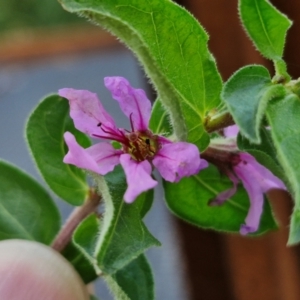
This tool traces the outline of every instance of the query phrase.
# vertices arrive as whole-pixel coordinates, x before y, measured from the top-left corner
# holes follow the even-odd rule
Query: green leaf
[[[105,278],[110,288],[116,299],[144,300],[154,300],[154,284],[151,269],[144,254],[140,256],[131,262],[125,267],[117,272],[113,275]]]
[[[160,99],[157,99],[154,104],[152,110],[149,126],[153,133],[158,134],[162,134],[165,136],[170,136],[172,133],[172,127],[170,123],[169,117],[166,109],[164,109],[163,105]]]
[[[50,244],[60,228],[60,215],[52,199],[42,186],[26,173],[14,166],[4,161],[0,160],[0,240],[9,239],[24,239],[37,241],[46,244]]]
[[[261,138],[261,143],[259,144],[254,144],[252,143],[246,138],[240,134],[238,134],[237,141],[238,148],[243,151],[254,150],[260,151],[265,153],[269,156],[276,162],[277,160],[276,154],[276,150],[273,143],[271,135],[270,130],[267,129],[263,127],[260,128],[260,132],[259,134]]]
[[[73,235],[73,243],[84,256],[86,260],[88,260],[90,266],[94,266],[95,271],[91,273],[98,273],[99,275],[103,275],[103,270],[99,268],[95,252],[96,252],[96,245],[99,234],[101,224],[99,218],[94,214],[90,214],[86,219],[82,221],[76,229]],[[150,207],[152,203],[153,199],[153,189],[143,195],[143,202],[140,208],[140,216],[141,218],[146,214]],[[111,244],[107,246],[109,247],[108,251],[116,245]],[[120,215],[121,219],[124,216]],[[113,243],[114,239],[111,240]],[[118,257],[115,258],[118,260]]]
[[[140,212],[142,220],[151,208],[154,200],[154,189],[151,189],[145,192],[144,193],[142,197],[143,199]]]
[[[272,130],[271,129],[272,136],[276,150],[277,150],[278,158],[289,181],[295,198],[295,206],[291,221],[290,234],[288,244],[295,244],[300,242],[300,220],[299,216],[300,206],[300,163],[299,159],[300,139],[300,129],[299,125],[300,107],[300,100],[295,94],[291,94],[282,99],[278,99],[269,104],[267,112],[267,117]]]
[[[146,72],[156,87],[159,97],[170,114],[170,118],[174,131],[175,136],[180,140],[188,140],[203,149],[209,144],[209,138],[204,129],[203,122],[206,112],[219,104],[222,83],[214,59],[207,49],[208,36],[193,16],[183,8],[168,0],[140,0],[136,1],[128,0],[60,0],[61,4],[67,10],[84,16],[108,30],[122,40],[136,55],[144,67]]]
[[[291,218],[290,227],[290,231],[289,236],[288,245],[294,245],[299,243],[300,241],[300,210],[297,205],[296,207],[295,205]]]
[[[106,274],[111,274],[122,268],[142,253],[151,246],[159,246],[160,244],[150,233],[142,221],[142,216],[148,208],[145,202],[150,200],[146,193],[141,194],[132,204],[126,204],[122,198],[127,187],[124,173],[122,168],[119,166],[112,172],[105,176],[105,180],[100,176],[95,176],[95,180],[102,195],[105,203],[105,214],[101,226],[101,230],[97,242],[96,249],[94,254],[97,258],[99,268]]]
[[[286,34],[292,23],[287,17],[280,12],[266,0],[239,0],[239,10],[241,21],[250,37],[261,54],[267,58],[276,61],[282,58]]]
[[[204,228],[208,228],[220,231],[239,232],[240,227],[244,222],[250,205],[246,191],[239,185],[237,192],[233,197],[229,199],[221,206],[209,206],[209,201],[215,198],[219,193],[232,187],[231,181],[225,176],[221,175],[215,166],[211,165],[206,169],[202,170],[198,175],[183,179],[178,183],[169,183],[164,180],[165,194],[165,198],[170,209],[179,217],[191,223]],[[254,234],[259,234],[277,228],[268,201],[265,199],[264,210],[260,223],[260,229]]]
[[[239,127],[241,133],[253,143],[260,143],[261,140],[259,134],[260,124],[266,108],[267,102],[271,99],[285,94],[285,88],[281,85],[273,85],[269,73],[267,69],[262,66],[256,65],[250,65],[252,66],[247,66],[237,71],[226,83],[223,90],[222,96],[235,122]]]
[[[73,235],[73,241],[74,245],[78,248],[94,268],[100,272],[98,269],[97,259],[94,256],[96,245],[97,240],[99,232],[100,222],[96,215],[97,214],[91,214],[79,224],[75,231]]]
[[[51,189],[61,198],[73,205],[81,205],[86,197],[88,192],[89,187],[86,182],[86,176],[84,171],[71,165],[63,163],[63,159],[67,151],[63,138],[64,132],[69,131],[74,134],[79,144],[86,148],[91,145],[88,138],[74,128],[73,122],[69,116],[69,106],[67,100],[56,95],[52,95],[47,97],[41,102],[37,106],[30,116],[27,124],[26,131],[27,141],[31,151],[32,155],[41,174]]]
[[[84,282],[86,284],[87,284],[95,280],[98,276],[96,273],[94,268],[89,259],[79,250],[77,246],[74,242],[70,242],[67,246],[63,251],[62,254],[73,266],[80,276]]]

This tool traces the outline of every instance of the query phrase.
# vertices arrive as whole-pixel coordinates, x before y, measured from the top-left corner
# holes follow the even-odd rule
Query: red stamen
[[[115,135],[113,134],[117,134],[113,131],[109,130],[103,128],[104,126],[105,125],[100,125],[101,130],[105,133]]]
[[[131,113],[130,116],[130,120],[131,128],[132,132],[136,131],[134,129],[132,118],[132,114],[134,113]]]
[[[120,138],[116,137],[111,137],[110,135],[110,137],[94,134],[92,134],[92,136],[97,137],[102,139],[113,140],[120,143],[125,145],[128,146],[129,146],[129,144],[127,140],[125,138],[124,140]]]

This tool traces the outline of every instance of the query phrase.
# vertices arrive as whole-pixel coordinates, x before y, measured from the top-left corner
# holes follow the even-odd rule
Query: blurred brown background
[[[245,238],[234,235],[227,235],[201,230],[179,220],[176,221],[176,227],[182,242],[182,258],[186,265],[186,281],[189,287],[191,300],[248,300],[252,299],[265,300],[300,300],[300,247],[286,248],[289,219],[293,203],[285,193],[273,192],[270,196],[275,212],[281,223],[281,228],[278,232],[270,233],[263,237],[257,238]],[[55,55],[92,52],[105,49],[109,51],[120,46],[116,39],[83,21],[78,21],[74,18],[62,23],[63,27],[50,26],[41,27],[37,24],[34,30],[21,26],[24,29],[9,31],[17,27],[13,24],[6,32],[1,33],[0,63],[3,67],[12,62],[27,62],[31,60],[41,59]],[[272,64],[268,61],[264,60],[254,48],[241,27],[237,12],[237,1],[225,0],[180,0],[176,1],[184,6],[194,14],[201,22],[210,35],[209,47],[216,59],[224,81],[235,71],[242,66],[255,63],[265,65],[274,75]],[[292,77],[298,78],[300,73],[300,56],[297,47],[300,34],[300,2],[292,0],[272,0],[273,4],[289,17],[294,23],[288,34],[285,56],[288,66],[288,70]],[[157,299],[161,300],[174,300],[172,299]]]

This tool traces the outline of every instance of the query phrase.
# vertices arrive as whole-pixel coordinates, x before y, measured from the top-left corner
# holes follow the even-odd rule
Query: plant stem
[[[232,117],[229,112],[224,112],[226,113],[212,115],[207,117],[204,123],[205,130],[209,133],[220,130],[228,126],[233,125],[234,125],[234,122]]]
[[[75,208],[55,238],[51,246],[55,251],[62,252],[67,245],[71,240],[74,231],[81,221],[87,217],[90,214],[96,211],[99,204],[100,204],[101,198],[94,190],[90,190],[88,197],[82,206]]]

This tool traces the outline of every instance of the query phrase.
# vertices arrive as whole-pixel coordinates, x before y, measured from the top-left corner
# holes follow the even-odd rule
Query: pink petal
[[[79,130],[93,137],[95,134],[105,136],[112,136],[101,129],[101,126],[106,129],[106,131],[118,132],[113,119],[105,110],[98,98],[96,94],[86,90],[77,90],[69,88],[59,89],[59,95],[69,100],[70,108],[70,115],[74,122],[75,127]]]
[[[282,189],[287,190],[283,182],[269,171],[269,170],[257,162],[255,158],[249,154],[242,152],[240,155],[241,162],[233,167],[236,174],[241,180],[244,186],[248,193],[250,200],[250,208],[247,216],[245,220],[246,224],[241,226],[240,233],[244,235],[250,233],[254,232],[258,230],[261,216],[263,209],[264,196],[262,195],[271,189]]]
[[[239,129],[237,125],[233,125],[226,127],[223,132],[224,132],[224,136],[228,138],[235,137],[238,135]]]
[[[285,184],[269,170],[265,167],[257,162],[255,158],[251,155],[247,153],[243,152],[241,154],[240,152],[240,157],[244,163],[242,163],[238,164],[235,168],[235,170],[238,174],[239,172],[246,173],[250,173],[253,179],[253,181],[257,182],[260,186],[263,192],[265,193],[272,189],[281,189],[286,190]]]
[[[200,170],[206,168],[208,165],[207,161],[200,158],[200,154],[197,147],[192,144],[184,142],[177,142],[163,145],[162,147],[155,156],[153,160],[153,164],[158,170],[163,178],[168,181],[173,182],[178,182],[182,177],[186,177],[197,174]]]
[[[237,177],[232,173],[229,173],[228,176],[232,182],[233,184],[233,186],[231,188],[224,191],[218,194],[217,197],[210,201],[209,204],[210,206],[214,206],[221,205],[235,194],[237,190],[237,186],[239,181]]]
[[[133,131],[142,131],[147,130],[151,112],[151,103],[142,89],[136,89],[132,88],[129,82],[125,78],[121,77],[105,77],[104,82],[105,86],[111,91],[113,98],[119,102],[120,107],[126,116],[132,121],[133,125]]]
[[[151,176],[152,169],[150,163],[146,160],[139,162],[133,160],[129,154],[124,154],[120,156],[120,162],[124,170],[128,187],[125,193],[124,198],[125,202],[132,203],[141,193],[154,187],[157,185],[157,181],[153,180]]]
[[[110,172],[114,169],[114,167],[120,163],[120,155],[124,153],[122,152],[124,151],[115,149],[114,148],[110,143],[106,143],[102,142],[104,143],[99,143],[90,147],[85,150],[93,159],[97,164],[99,168],[100,172],[98,172],[102,175],[104,175]]]
[[[99,174],[104,175],[109,172],[113,170],[114,166],[119,163],[119,158],[120,154],[119,150],[115,150],[109,143],[101,143],[90,147],[86,149],[82,148],[77,142],[74,136],[69,132],[65,132],[64,137],[65,141],[69,149],[68,153],[64,156],[63,162],[65,163],[74,165],[80,168],[89,170]]]
[[[241,225],[240,232],[243,235],[247,235],[248,233],[252,233],[257,231],[259,227],[260,221],[261,216],[263,209],[264,198],[263,193],[258,183],[254,181],[253,182],[252,174],[249,174],[243,173],[243,175],[240,174],[239,176],[242,181],[244,186],[247,191],[250,201],[250,207],[247,216],[245,220],[245,224]]]
[[[159,145],[164,146],[162,145],[174,143],[172,141],[167,138],[163,136],[158,136],[158,141]]]
[[[64,135],[64,139],[69,149],[68,153],[64,156],[63,162],[67,164],[72,164],[80,168],[87,169],[97,173],[101,172],[97,164],[93,158],[87,153],[85,149],[80,146],[77,142],[74,136],[70,132],[66,132]]]

